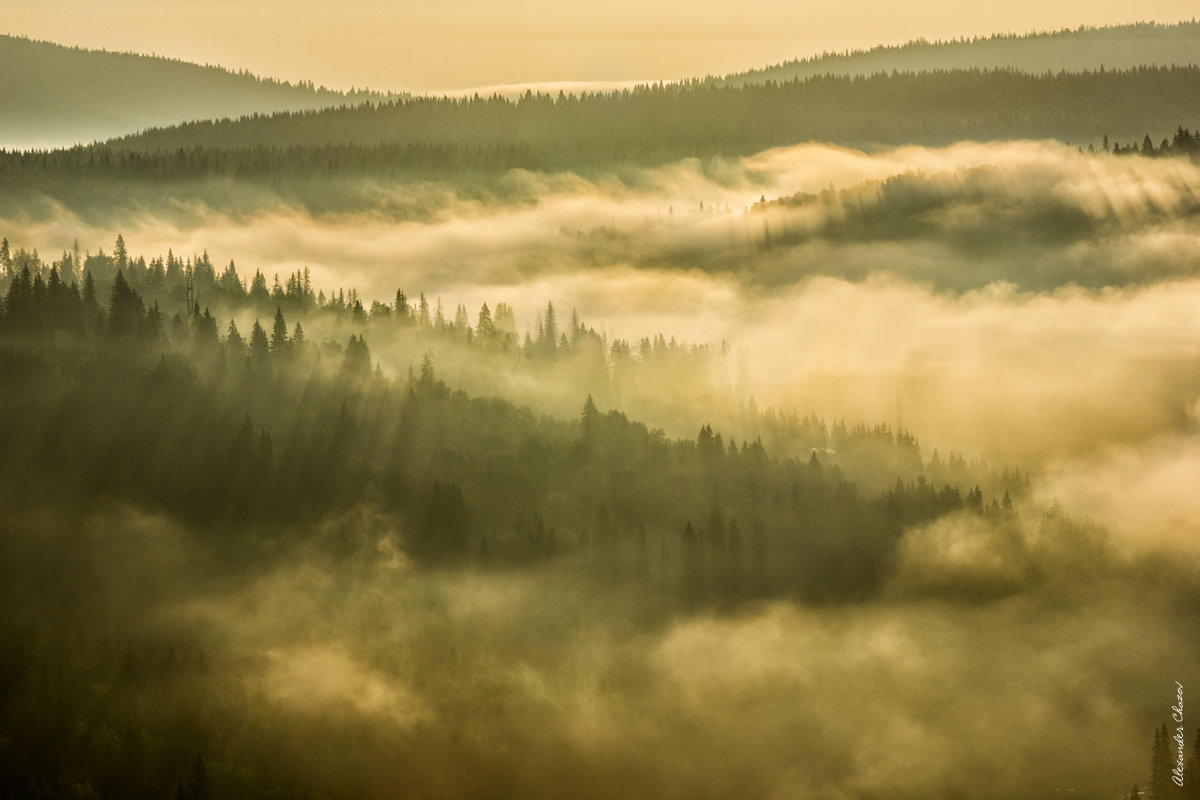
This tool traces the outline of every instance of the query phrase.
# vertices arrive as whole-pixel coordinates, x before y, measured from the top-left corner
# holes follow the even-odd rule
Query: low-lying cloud
[[[1101,796],[1143,778],[1150,729],[1168,707],[1166,687],[1193,680],[1196,575],[1156,560],[1153,551],[1136,555],[1064,541],[1048,542],[1035,517],[1010,530],[970,515],[955,515],[905,533],[900,564],[883,600],[821,609],[783,601],[721,614],[665,614],[637,591],[573,580],[559,569],[486,574],[398,571],[370,557],[389,536],[361,512],[357,546],[322,557],[320,544],[328,532],[306,532],[313,548],[230,581],[205,585],[206,566],[192,585],[157,583],[123,619],[191,648],[202,641],[208,655],[209,724],[238,729],[238,753],[264,752],[266,762],[317,789],[333,787],[363,797],[393,797],[398,785],[417,794],[600,797],[645,793],[665,797],[1010,797],[1032,792]],[[186,542],[168,530],[115,570],[96,564],[92,612],[104,608],[122,584],[175,559]],[[85,521],[84,531],[118,529],[126,518],[120,510]],[[353,746],[333,754],[319,744],[335,733]],[[1052,535],[1087,537],[1069,526]]]

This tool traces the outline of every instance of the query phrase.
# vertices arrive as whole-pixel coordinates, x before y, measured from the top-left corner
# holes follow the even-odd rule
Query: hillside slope
[[[1174,24],[1141,23],[1114,27],[1068,29],[1020,35],[998,34],[988,37],[940,42],[918,40],[899,45],[887,45],[844,53],[829,53],[708,80],[721,85],[737,85],[804,78],[816,75],[868,75],[880,72],[980,68],[984,69],[1007,68],[1034,73],[1107,69],[1127,69],[1139,66],[1200,65],[1200,22],[1193,20]]]
[[[19,149],[57,147],[132,133],[147,128],[200,119],[234,117],[257,112],[314,109],[379,97],[361,91],[350,94],[315,87],[310,83],[292,84],[161,57],[80,49],[0,34],[0,147]]]
[[[328,145],[519,148],[538,158],[519,166],[549,168],[609,160],[647,162],[719,154],[745,154],[815,139],[863,148],[907,144],[943,145],[960,140],[1056,139],[1084,144],[1107,137],[1124,142],[1152,133],[1155,141],[1200,118],[1200,68],[1158,68],[1040,76],[1005,70],[974,70],[876,75],[868,78],[818,77],[781,84],[720,87],[703,84],[648,86],[618,93],[569,96],[530,95],[516,102],[497,98],[449,99],[423,98],[314,112],[288,113],[224,122],[198,122],[148,132],[108,143],[113,150],[174,154],[178,148],[250,148],[323,147]]]

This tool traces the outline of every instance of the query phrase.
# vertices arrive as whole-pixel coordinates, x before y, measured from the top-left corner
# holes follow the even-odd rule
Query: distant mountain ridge
[[[290,83],[214,66],[204,66],[170,58],[72,47],[0,34],[0,147],[12,149],[51,148],[105,139],[192,120],[234,118],[249,114],[315,109],[394,97],[365,91],[341,92],[315,86],[310,82]]]
[[[826,74],[852,76],[896,71],[909,72],[973,68],[991,69],[1010,68],[1029,73],[1094,71],[1100,69],[1127,69],[1140,66],[1186,66],[1200,64],[1200,22],[1193,20],[1170,24],[1148,22],[1106,27],[1085,27],[1027,34],[995,34],[991,36],[932,42],[920,38],[900,45],[881,45],[869,49],[837,53],[830,52],[750,71],[705,79],[719,85],[741,85],[771,81],[784,81]]]

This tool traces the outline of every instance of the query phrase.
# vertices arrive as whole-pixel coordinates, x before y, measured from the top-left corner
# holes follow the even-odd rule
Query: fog
[[[155,209],[132,188],[121,220],[85,204],[34,203],[0,221],[12,248],[109,250],[118,231],[134,256],[210,254],[216,265],[285,276],[303,268],[330,297],[341,286],[390,304],[398,288],[446,308],[512,305],[518,344],[553,301],[562,328],[573,310],[611,343],[657,336],[707,348],[694,362],[625,387],[588,361],[547,363],[368,321],[304,318],[310,341],[340,341],[362,331],[385,381],[420,373],[427,353],[440,379],[474,397],[498,396],[559,420],[579,420],[584,397],[689,441],[708,422],[735,444],[765,434],[764,409],[911,431],[921,443],[917,473],[860,469],[850,456],[805,440],[769,453],[846,471],[872,503],[880,487],[934,475],[933,452],[1029,473],[1030,489],[1013,510],[955,511],[901,526],[878,591],[852,601],[811,602],[782,593],[701,607],[662,598],[686,568],[687,543],[650,525],[651,581],[611,576],[589,563],[588,521],[561,535],[574,546],[523,569],[432,569],[413,553],[419,525],[371,500],[293,523],[278,535],[247,522],[231,563],[223,533],[172,519],[168,513],[105,497],[86,509],[6,516],[3,593],[20,615],[62,614],[110,648],[178,649],[189,668],[145,690],[167,709],[191,709],[217,784],[234,793],[253,782],[234,765],[247,763],[333,797],[460,796],[864,798],[1113,796],[1145,778],[1152,729],[1169,716],[1175,681],[1197,685],[1200,513],[1200,164],[1185,159],[1083,154],[1062,144],[1022,142],[864,152],[812,144],[752,156],[591,175],[511,173],[490,185],[364,183],[347,207],[319,213],[262,188],[234,210],[195,197]],[[617,502],[617,480],[589,465],[579,479],[592,506]],[[425,468],[468,469],[443,430]],[[214,307],[222,332],[231,317],[245,333],[260,309]],[[516,463],[515,446],[487,441],[489,464]],[[673,465],[642,478],[686,485]],[[402,417],[406,410],[370,399],[369,413]],[[821,522],[770,536],[818,536]],[[572,506],[551,491],[538,513]]]
[[[269,568],[236,570],[209,563],[171,523],[115,509],[85,518],[62,562],[90,586],[82,619],[106,620],[107,635],[202,651],[205,664],[151,684],[158,698],[202,697],[204,725],[234,737],[234,749],[213,755],[215,782],[235,790],[245,780],[222,765],[268,753],[270,767],[317,789],[373,798],[400,794],[609,796],[644,792],[665,797],[1047,797],[1066,792],[1103,798],[1141,776],[1149,727],[1166,709],[1170,681],[1194,679],[1197,571],[1155,556],[1153,548],[1122,556],[1094,531],[1030,524],[1026,534],[983,529],[969,518],[949,518],[905,534],[899,568],[882,601],[828,609],[773,602],[726,614],[670,615],[632,587],[609,591],[563,580],[551,570],[502,575],[423,573],[392,554],[397,533],[365,511],[331,523],[304,547]],[[119,535],[129,541],[117,568],[98,557],[90,544]],[[181,583],[152,580],[166,565],[185,559],[192,565]],[[27,536],[39,526],[23,519],[17,525]],[[126,582],[139,584],[134,606]]]
[[[380,184],[364,190],[374,211],[313,214],[258,193],[234,216],[194,199],[133,215],[118,225],[133,253],[210,254],[219,267],[233,259],[244,273],[287,274],[308,267],[318,288],[356,287],[363,299],[392,302],[397,288],[451,309],[465,304],[472,323],[481,304],[504,302],[515,308],[518,337],[535,332],[539,313],[552,301],[565,321],[571,310],[611,340],[666,336],[731,352],[712,380],[731,403],[812,411],[825,418],[900,424],[914,431],[926,447],[1023,464],[1176,432],[1189,424],[1189,409],[1198,389],[1200,270],[1200,165],[1186,159],[1084,155],[1060,144],[1020,142],[862,152],[820,145],[776,149],[741,161],[696,161],[590,177],[512,172],[485,192],[445,183]],[[0,222],[9,241],[54,253],[80,241],[86,250],[112,241],[114,228],[88,223],[89,210],[54,206]],[[577,412],[580,390],[561,385],[529,388],[514,399],[565,417]],[[688,435],[718,409],[664,414],[638,403],[629,410],[676,435]],[[373,341],[386,371],[402,375],[422,354]],[[462,378],[474,368],[450,363],[448,377]]]
[[[586,177],[567,173],[545,175],[516,170],[496,179],[467,176],[456,182],[332,182],[314,193],[330,198],[316,214],[284,190],[219,182],[129,186],[102,201],[88,190],[57,203],[33,195],[9,199],[4,221],[10,240],[37,242],[44,248],[111,240],[113,228],[122,230],[133,252],[220,252],[270,273],[304,262],[326,283],[354,284],[367,296],[387,296],[400,284],[437,288],[519,286],[529,280],[628,267],[718,273],[748,287],[778,288],[818,273],[856,278],[886,271],[946,289],[978,288],[1000,279],[1040,291],[1071,283],[1095,287],[1144,283],[1197,274],[1194,220],[1200,201],[1200,166],[1187,159],[1085,155],[1056,143],[962,143],[939,149],[908,147],[871,154],[818,144],[778,149],[740,160],[694,159],[658,168],[623,168]],[[747,212],[759,198],[778,202]]]

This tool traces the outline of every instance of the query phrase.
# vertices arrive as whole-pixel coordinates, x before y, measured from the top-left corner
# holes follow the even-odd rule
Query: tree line
[[[68,287],[52,265],[46,280],[23,263],[5,290],[0,323],[8,392],[3,416],[10,490],[85,498],[112,493],[203,523],[249,519],[274,523],[301,520],[365,502],[376,502],[411,523],[413,551],[430,560],[511,562],[551,551],[601,551],[649,565],[639,536],[661,540],[658,579],[671,583],[682,569],[693,569],[691,593],[713,600],[753,589],[824,597],[861,596],[879,585],[902,526],[961,509],[1006,514],[1012,503],[957,483],[973,475],[963,461],[922,458],[915,438],[886,426],[866,427],[791,418],[792,435],[806,438],[812,456],[771,459],[762,440],[736,442],[705,426],[695,440],[672,440],[615,410],[602,413],[589,397],[576,421],[550,420],[497,398],[472,398],[440,381],[430,354],[406,377],[386,378],[372,359],[364,330],[381,337],[446,336],[526,360],[593,359],[603,375],[614,380],[633,351],[620,339],[606,348],[600,336],[575,318],[563,325],[551,302],[523,343],[513,334],[511,309],[501,303],[493,316],[485,303],[471,327],[461,305],[452,321],[423,298],[410,307],[401,291],[394,306],[314,300],[304,275],[294,275],[268,323],[257,320],[246,335],[191,299],[188,311],[170,315],[138,293],[147,278],[127,279],[130,259],[118,238],[115,277],[101,293],[89,269]],[[897,486],[878,497],[864,497],[836,462],[852,463],[857,452],[863,461],[881,460],[905,472]],[[311,340],[305,330],[317,313],[337,316],[360,331],[342,342]],[[688,351],[659,335],[638,347],[647,369]],[[1019,493],[1026,484],[1018,474],[984,472],[984,485]],[[775,553],[755,580],[748,578],[754,536]],[[739,573],[737,579],[708,574],[718,563]],[[923,475],[946,478],[936,492]],[[196,284],[196,263],[181,270]]]
[[[805,141],[828,141],[855,146],[942,145],[961,140],[1052,138],[1074,142],[1097,141],[1104,134],[1132,142],[1152,130],[1170,130],[1200,109],[1179,98],[1200,97],[1200,67],[1142,67],[1126,70],[1034,75],[1008,70],[961,70],[845,76],[826,75],[734,87],[698,82],[647,85],[611,93],[532,94],[511,101],[501,96],[461,98],[416,97],[327,109],[188,123],[86,147],[0,155],[0,174],[13,181],[46,177],[119,176],[132,179],[171,180],[212,176],[264,179],[365,175],[396,177],[524,168],[539,170],[659,163],[691,156],[735,156]]]

